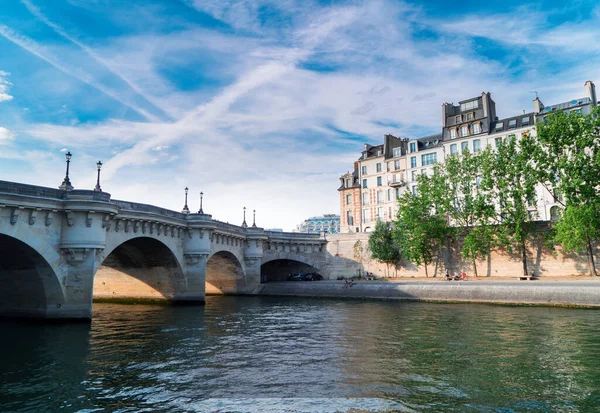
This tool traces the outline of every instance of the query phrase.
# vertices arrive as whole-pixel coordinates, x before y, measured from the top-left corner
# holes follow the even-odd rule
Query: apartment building
[[[340,232],[340,217],[335,214],[323,214],[325,215],[310,218],[299,224],[293,232],[310,233],[318,234],[322,232],[329,234],[334,234]]]
[[[373,146],[366,144],[359,160],[354,163],[354,171],[341,177],[342,184],[340,188],[341,232],[368,231],[373,228],[376,220],[391,221],[397,212],[396,198],[405,190],[415,193],[417,188],[417,179],[420,174],[432,174],[434,164],[445,160],[449,156],[458,155],[468,151],[475,154],[490,146],[495,149],[505,139],[519,139],[524,136],[536,134],[536,123],[545,121],[548,114],[558,110],[588,114],[598,102],[594,83],[588,80],[585,84],[586,96],[546,107],[537,96],[533,103],[534,111],[500,119],[496,113],[496,106],[489,92],[461,101],[456,105],[447,102],[442,105],[442,133],[414,139],[398,138],[392,135],[385,135],[383,145]],[[536,188],[536,204],[531,204],[529,212],[531,219],[546,221],[557,218],[560,206],[560,194],[540,186]],[[352,198],[347,198],[352,190]]]

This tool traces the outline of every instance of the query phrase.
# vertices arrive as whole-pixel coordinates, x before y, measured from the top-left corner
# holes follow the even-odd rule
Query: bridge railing
[[[239,232],[243,232],[244,228],[243,227],[228,223],[212,219],[214,220],[211,221],[215,224],[215,228],[220,229],[231,231]]]
[[[67,200],[70,198],[75,198],[84,197],[89,200],[109,202],[110,200],[110,194],[108,193],[90,190],[75,190],[69,191],[26,184],[4,181],[0,181],[0,193],[5,193],[15,195],[61,200]]]
[[[144,212],[184,220],[186,215],[182,213],[151,205],[119,200],[112,200],[111,203],[115,204],[125,211]]]
[[[269,238],[278,239],[300,240],[303,239],[316,240],[320,239],[320,234],[298,233],[287,232],[269,231],[265,231],[265,233]]]

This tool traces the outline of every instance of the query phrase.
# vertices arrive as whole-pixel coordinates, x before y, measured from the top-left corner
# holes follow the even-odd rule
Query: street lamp
[[[185,203],[183,208],[182,213],[187,214],[191,213],[190,212],[189,210],[187,200],[188,202],[188,187],[185,187]]]
[[[243,222],[241,226],[244,228],[247,228],[248,226],[246,222],[246,208],[244,205],[243,210]]]
[[[204,214],[203,209],[203,192],[200,192],[200,208],[198,212],[200,214]]]
[[[97,181],[94,191],[102,192],[100,185],[100,173],[102,165],[102,161],[98,161],[96,165],[97,165]]]
[[[74,188],[71,183],[69,177],[69,166],[72,155],[70,151],[65,154],[66,160],[66,175],[64,179],[62,184],[59,187],[59,189],[64,189],[62,190],[70,191],[74,189]]]
[[[256,210],[253,210],[253,223],[252,227],[255,228],[257,227],[255,223],[255,220]]]

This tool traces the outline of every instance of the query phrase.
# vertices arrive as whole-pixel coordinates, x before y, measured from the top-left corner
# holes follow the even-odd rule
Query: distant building
[[[312,217],[299,224],[294,232],[309,233],[319,233],[323,231],[330,234],[339,233],[340,231],[340,216],[333,214],[325,214],[322,216]]]
[[[266,229],[266,231],[275,232],[283,232],[283,229],[279,228],[272,228],[270,229]]]

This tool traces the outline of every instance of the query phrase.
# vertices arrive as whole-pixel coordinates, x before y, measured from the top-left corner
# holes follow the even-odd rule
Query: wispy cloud
[[[7,101],[13,99],[13,96],[9,95],[8,92],[11,85],[11,84],[7,79],[9,75],[9,73],[2,71],[0,71],[0,102],[5,101]]]
[[[13,140],[15,133],[5,128],[0,126],[0,145],[1,145],[9,141]]]

